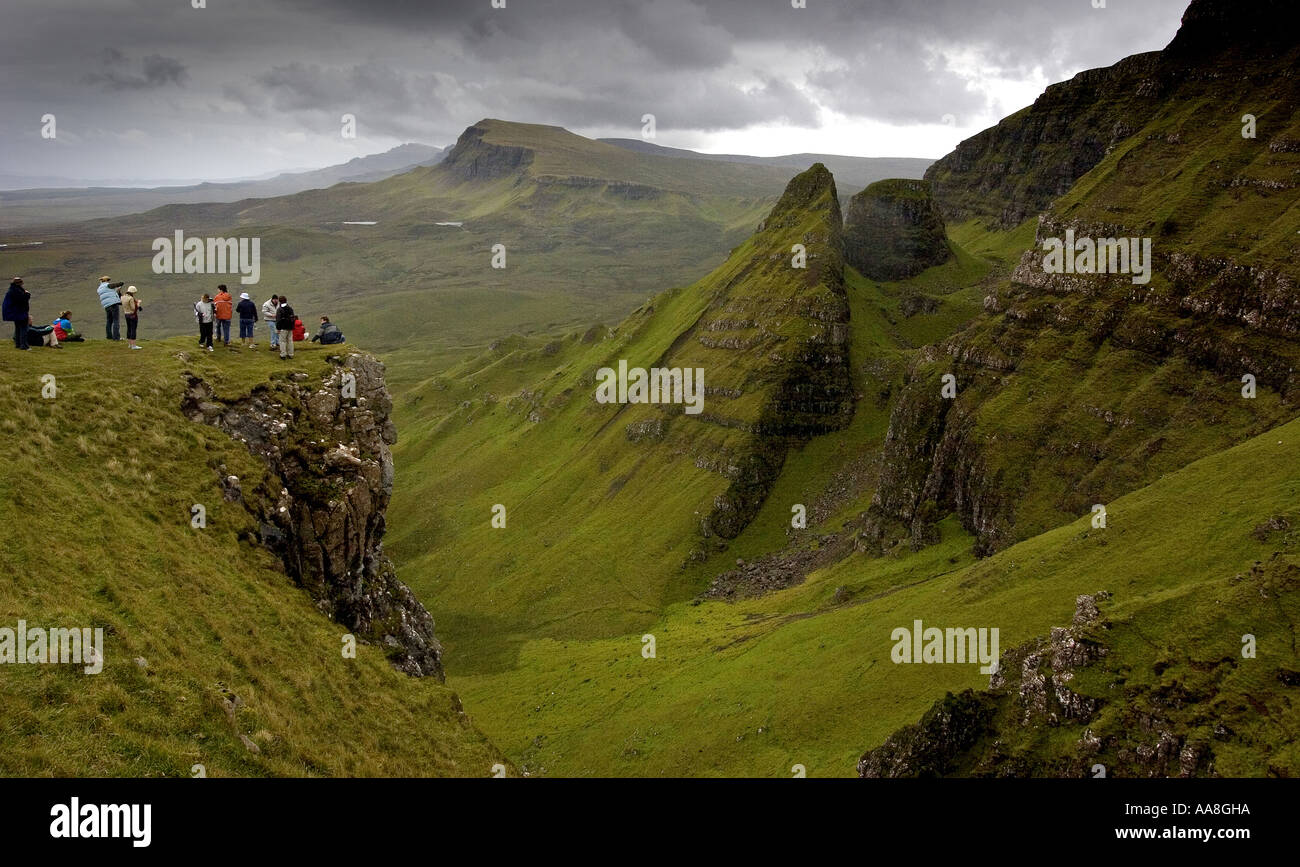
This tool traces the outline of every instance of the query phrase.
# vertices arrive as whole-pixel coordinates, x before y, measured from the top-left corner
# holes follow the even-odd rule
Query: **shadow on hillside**
[[[527,638],[527,624],[490,614],[453,612],[445,610],[435,610],[435,633],[444,647],[443,664],[451,677],[498,674],[518,667],[520,650]]]

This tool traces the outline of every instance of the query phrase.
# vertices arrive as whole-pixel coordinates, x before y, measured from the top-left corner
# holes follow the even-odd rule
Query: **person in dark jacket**
[[[3,301],[3,320],[13,323],[15,328],[14,339],[15,348],[22,350],[29,350],[28,335],[28,327],[30,315],[30,293],[23,287],[23,277],[14,277]]]
[[[240,300],[234,309],[239,318],[239,337],[242,344],[247,348],[251,349],[256,348],[256,344],[252,342],[255,332],[255,328],[259,313],[258,307],[251,299],[249,293],[241,293]]]
[[[29,347],[38,345],[53,348],[62,348],[52,325],[42,326],[36,326],[30,316],[27,328],[27,339]]]
[[[281,296],[276,313],[276,326],[281,359],[292,358],[294,353],[294,343],[293,336],[294,326],[297,319],[292,307],[288,303],[286,296]]]
[[[328,316],[321,316],[320,323],[317,333],[312,336],[311,341],[320,343],[323,345],[332,345],[344,343],[345,339],[343,334],[337,325],[331,323]]]

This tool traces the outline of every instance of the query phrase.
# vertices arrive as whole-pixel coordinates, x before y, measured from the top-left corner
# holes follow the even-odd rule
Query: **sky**
[[[0,54],[0,174],[108,180],[232,179],[335,164],[411,141],[448,147],[466,127],[485,117],[555,125],[592,137],[644,137],[646,115],[654,115],[654,143],[706,151],[769,155],[808,152],[940,158],[960,141],[1032,102],[1048,84],[1142,51],[1160,50],[1173,38],[1188,0],[5,0]],[[356,118],[351,138],[343,115]]]

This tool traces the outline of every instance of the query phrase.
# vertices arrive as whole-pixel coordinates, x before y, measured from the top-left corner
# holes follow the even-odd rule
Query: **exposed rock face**
[[[795,547],[765,555],[759,559],[747,562],[738,561],[736,568],[716,576],[710,587],[699,599],[721,599],[731,601],[760,596],[801,583],[807,575],[844,558],[850,551],[849,543],[834,533],[820,538],[820,547],[814,549]]]
[[[692,366],[707,370],[708,402],[702,414],[675,420],[665,443],[671,446],[674,435],[688,438],[696,466],[723,474],[730,483],[700,522],[703,537],[735,538],[755,516],[780,473],[790,446],[849,424],[855,401],[848,361],[849,309],[843,278],[842,219],[833,176],[818,163],[792,180],[754,237],[755,254],[728,279],[696,323],[679,337],[663,366]],[[741,431],[747,435],[726,441],[718,432]],[[806,262],[794,265],[795,247],[803,249]]]
[[[917,354],[891,415],[878,494],[865,517],[862,547],[873,551],[909,537],[914,547],[933,539],[933,520],[954,512],[977,538],[976,552],[984,555],[1084,513],[1089,507],[1153,481],[1153,456],[1169,471],[1288,418],[1300,391],[1300,316],[1294,221],[1288,214],[1300,170],[1292,145],[1300,90],[1295,39],[1272,35],[1291,7],[1269,0],[1195,0],[1172,46],[1051,86],[1033,106],[963,143],[926,175],[948,220],[976,217],[1007,228],[1039,215],[1036,243],[984,298],[984,311],[963,332]],[[1072,233],[1081,240],[1138,239],[1150,253],[1149,273],[1051,273],[1044,269],[1043,241]],[[1193,104],[1239,124],[1243,93],[1275,117],[1252,140],[1248,135],[1218,136],[1178,117],[1178,107]],[[1140,409],[1119,393],[1101,399],[1087,380],[1124,378],[1152,389]],[[1244,374],[1260,388],[1275,391],[1285,407],[1238,399]],[[1186,437],[1189,394],[1198,394],[1198,415],[1213,420]],[[951,372],[960,386],[956,399],[941,399],[939,375]],[[1051,367],[1067,358],[1074,375],[1055,374]],[[1122,371],[1114,361],[1120,352],[1131,363]]]
[[[316,384],[292,380],[258,388],[252,395],[229,403],[216,397],[211,385],[192,375],[182,409],[189,418],[220,428],[265,461],[276,487],[243,494],[245,507],[262,523],[261,539],[279,555],[289,576],[310,594],[319,609],[363,642],[384,646],[394,666],[409,675],[442,677],[441,647],[434,634],[432,617],[396,575],[382,548],[386,509],[392,493],[393,463],[389,449],[397,435],[389,416],[392,406],[380,363],[367,355],[351,354],[336,361],[326,381]],[[344,397],[345,378],[355,378],[355,397]]]
[[[1034,104],[958,145],[954,152],[935,163],[925,173],[942,214],[952,223],[983,216],[1002,228],[1013,227],[1046,209],[1053,200],[1067,191],[1112,148],[1141,128],[1160,91],[1156,75],[1160,57],[1159,51],[1132,56],[1111,67],[1081,72],[1069,81],[1049,86]]]
[[[952,258],[943,220],[932,197],[929,182],[914,180],[887,180],[872,184],[853,197],[849,203],[844,230],[845,261],[872,280],[889,281],[905,279]]]
[[[495,144],[483,141],[488,132],[486,128],[476,125],[467,128],[447,155],[442,165],[465,180],[488,180],[508,176],[530,165],[535,157],[535,153],[527,148]]]
[[[1068,81],[1049,86],[1033,105],[965,141],[925,172],[944,217],[952,223],[980,216],[1005,229],[1044,211],[1115,148],[1142,129],[1172,92],[1188,82],[1239,82],[1228,87],[1242,93],[1260,81],[1275,77],[1269,60],[1295,47],[1291,0],[1193,0],[1186,10],[1177,36],[1163,52],[1138,53],[1110,67],[1084,71]]]
[[[1103,764],[1109,776],[1142,777],[1185,777],[1213,775],[1213,753],[1207,744],[1191,737],[1163,714],[1180,707],[1185,698],[1149,690],[1138,699],[1130,695],[1117,732],[1094,731],[1104,702],[1071,689],[1077,673],[1108,658],[1103,639],[1110,626],[1100,608],[1111,595],[1105,591],[1078,597],[1071,626],[1052,628],[1050,638],[1036,640],[1004,653],[986,691],[967,690],[936,702],[918,723],[901,728],[879,747],[864,754],[856,769],[865,779],[946,776],[1092,776],[1095,763]],[[1068,727],[1081,731],[1076,742],[1063,744],[1060,735],[1050,733]],[[1012,734],[1035,745],[1033,749],[1010,744]]]

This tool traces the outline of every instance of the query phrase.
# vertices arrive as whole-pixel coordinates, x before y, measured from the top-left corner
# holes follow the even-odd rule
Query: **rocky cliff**
[[[1286,0],[1192,0],[1186,11],[1178,34],[1164,51],[1134,55],[1110,67],[1083,71],[1070,80],[1050,86],[1032,105],[965,141],[925,172],[946,220],[957,222],[977,217],[1007,229],[1041,213],[1114,150],[1137,134],[1172,96],[1198,82],[1216,84],[1231,93],[1249,92],[1276,73],[1292,75],[1279,60],[1294,53],[1293,5]],[[1233,106],[1232,112],[1201,111],[1205,122],[1233,123],[1248,107]]]
[[[244,491],[234,477],[223,479],[227,500],[240,500],[261,524],[260,539],[280,557],[287,574],[310,594],[320,611],[343,626],[360,641],[384,647],[395,667],[409,675],[442,678],[441,647],[434,634],[432,616],[398,578],[383,550],[385,514],[392,492],[394,466],[389,449],[397,434],[389,416],[392,406],[380,362],[362,353],[333,358],[327,375],[317,383],[301,372],[257,388],[251,395],[234,400],[218,398],[213,385],[192,374],[181,410],[191,419],[220,428],[266,462],[270,481],[253,491]]]
[[[934,202],[929,182],[913,180],[886,180],[872,184],[851,198],[847,211],[843,235],[846,262],[868,278],[881,281],[893,281],[910,277],[952,258],[943,220]]]
[[[1105,637],[1110,625],[1099,608],[1111,597],[1105,592],[1078,597],[1072,625],[1053,628],[1050,635],[1004,653],[986,691],[948,694],[929,709],[919,722],[894,733],[881,746],[864,754],[856,767],[861,778],[897,778],[951,776],[1068,776],[1185,777],[1213,775],[1213,754],[1208,746],[1160,711],[1176,709],[1169,697],[1144,693],[1140,702],[1129,696],[1132,705],[1145,708],[1138,725],[1098,734],[1088,724],[1094,722],[1104,701],[1076,692],[1073,685],[1079,672],[1096,665],[1108,654]],[[1053,729],[1080,730],[1075,741],[1043,737]]]
[[[1294,73],[1300,46],[1278,40],[1252,41],[1282,11],[1272,0],[1198,0],[1189,7],[1184,29],[1165,52],[1141,55],[1050,88],[1034,106],[964,143],[931,172],[936,197],[949,220],[977,216],[1006,227],[1038,214],[1038,235],[1009,277],[989,287],[982,314],[963,331],[916,354],[893,410],[882,464],[880,488],[866,516],[860,546],[877,551],[907,538],[914,547],[932,539],[934,519],[956,511],[983,555],[1058,525],[1180,466],[1293,417],[1300,356],[1295,190],[1300,180],[1300,80]],[[1148,245],[1147,275],[1134,269],[1067,273],[1045,267],[1045,243],[1069,236],[1097,243],[1109,238]],[[1262,399],[1243,399],[1243,380],[1248,376]],[[941,393],[943,375],[952,375],[957,394]],[[1243,92],[1254,112],[1243,120]]]
[[[847,424],[853,415],[853,392],[848,365],[848,305],[844,282],[842,219],[833,176],[819,163],[790,181],[787,190],[753,237],[754,256],[720,289],[699,321],[681,337],[670,364],[688,363],[705,368],[711,378],[709,406],[696,421],[714,428],[695,440],[697,465],[723,473],[731,482],[702,523],[703,533],[732,539],[753,519],[781,469],[790,446]]]
[[[441,164],[450,172],[465,180],[489,180],[508,176],[528,167],[533,162],[535,155],[532,150],[523,147],[493,143],[483,140],[489,131],[483,124],[467,127]]]
[[[1072,623],[1004,652],[986,690],[969,690],[937,700],[918,722],[901,728],[859,759],[858,775],[873,778],[956,776],[1039,777],[1118,777],[1295,776],[1293,690],[1300,682],[1294,650],[1295,607],[1300,589],[1295,537],[1285,516],[1275,516],[1250,532],[1254,540],[1266,542],[1274,551],[1236,575],[1215,577],[1159,598],[1122,600],[1105,591],[1077,596]],[[1274,648],[1271,654],[1244,648],[1244,639]]]

